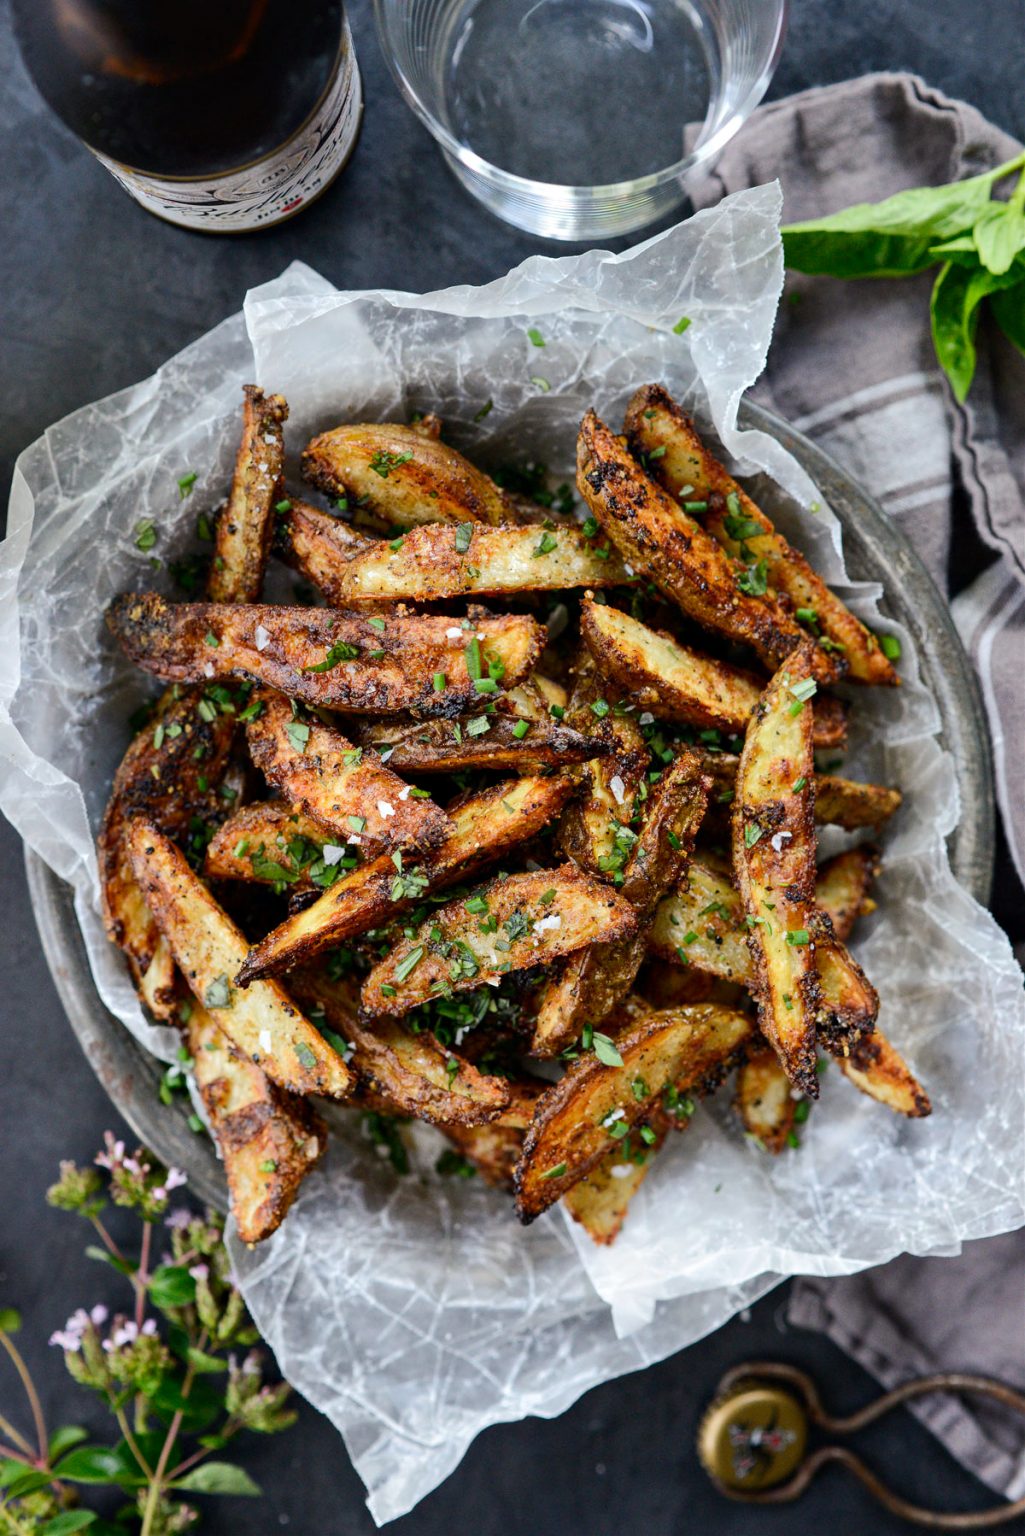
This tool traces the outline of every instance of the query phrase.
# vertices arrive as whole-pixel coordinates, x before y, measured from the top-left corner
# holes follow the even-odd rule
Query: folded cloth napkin
[[[910,279],[849,282],[790,273],[766,373],[753,394],[822,445],[865,483],[914,544],[939,587],[950,595],[955,621],[978,671],[992,738],[997,797],[1011,859],[1025,884],[1025,359],[993,327],[981,326],[978,372],[966,405],[957,405],[934,358],[928,327],[929,274]],[[976,174],[1015,156],[1022,147],[964,102],[953,101],[910,74],[877,74],[778,101],[757,111],[692,196],[699,206],[778,176],[783,186],[785,222],[802,221],[919,185],[938,184]],[[887,1386],[927,1371],[958,1368],[989,1372],[1025,1389],[1025,1231],[969,1244],[957,1258],[904,1258],[852,1277],[799,1280],[791,1290],[790,1318],[823,1330]],[[1010,1499],[1025,1494],[1025,1430],[1019,1417],[935,1396],[913,1409],[964,1465]]]

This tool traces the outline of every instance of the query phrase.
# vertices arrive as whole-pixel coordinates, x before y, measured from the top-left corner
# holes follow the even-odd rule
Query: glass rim
[[[389,0],[372,0],[379,40],[390,72],[407,104],[435,138],[445,153],[475,177],[485,179],[515,195],[558,199],[568,206],[598,200],[628,199],[668,184],[715,157],[740,128],[761,101],[778,66],[788,26],[791,0],[775,0],[777,13],[775,34],[769,56],[742,100],[711,137],[677,161],[648,175],[607,183],[581,184],[540,181],[505,170],[458,141],[430,110],[402,68],[390,43]]]

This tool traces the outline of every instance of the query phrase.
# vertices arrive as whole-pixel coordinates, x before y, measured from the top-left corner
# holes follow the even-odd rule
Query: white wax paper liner
[[[951,877],[943,839],[958,819],[956,785],[908,636],[887,619],[903,643],[900,690],[859,690],[846,772],[901,785],[906,804],[886,836],[878,912],[861,924],[854,948],[883,996],[881,1023],[929,1087],[934,1116],[913,1124],[891,1116],[830,1071],[797,1152],[772,1160],[742,1138],[724,1093],[701,1107],[685,1137],[669,1139],[612,1249],[598,1249],[558,1210],[521,1230],[504,1199],[478,1183],[436,1177],[437,1133],[416,1127],[413,1174],[400,1180],[343,1116],[324,1168],[310,1179],[282,1230],[254,1253],[232,1240],[233,1257],[251,1311],[289,1379],[339,1426],[379,1523],[403,1514],[452,1470],[475,1435],[491,1422],[557,1414],[593,1385],[661,1358],[708,1332],[788,1273],[848,1273],[903,1252],[940,1253],[1023,1222],[1025,1135],[1022,979],[1004,935]],[[571,479],[577,422],[591,403],[614,424],[638,383],[661,379],[746,469],[774,479],[773,515],[866,620],[876,622],[877,587],[848,582],[836,522],[797,463],[770,437],[736,428],[738,401],[763,368],[782,282],[778,185],[739,193],[625,253],[532,259],[493,284],[420,296],[391,292],[339,293],[301,264],[246,297],[245,316],[227,320],[145,381],[56,424],[20,458],[12,493],[8,536],[0,551],[0,807],[36,851],[71,884],[100,996],[139,1038],[166,1058],[177,1041],[146,1023],[99,921],[93,836],[128,732],[126,717],[153,686],[118,656],[101,623],[104,605],[122,589],[167,583],[149,564],[189,548],[195,513],[224,494],[237,439],[241,383],[253,380],[287,395],[291,464],[310,433],[338,422],[438,410],[462,447],[485,464],[535,457]],[[160,532],[154,551],[138,551],[135,529],[149,517]],[[189,470],[199,477],[187,500],[176,483]],[[824,853],[845,840],[828,828]]]

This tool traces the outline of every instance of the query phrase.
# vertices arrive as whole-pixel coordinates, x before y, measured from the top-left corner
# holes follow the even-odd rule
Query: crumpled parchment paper
[[[436,1177],[437,1132],[413,1128],[413,1174],[399,1180],[343,1114],[325,1166],[309,1180],[282,1230],[253,1253],[233,1241],[233,1258],[250,1308],[286,1376],[340,1428],[379,1523],[407,1511],[454,1468],[477,1432],[492,1422],[558,1414],[590,1386],[668,1355],[717,1326],[788,1273],[848,1273],[905,1251],[937,1254],[1022,1223],[1025,1176],[1024,1025],[1021,978],[1004,935],[952,879],[942,841],[959,816],[955,783],[908,637],[888,619],[904,643],[901,690],[860,690],[845,772],[901,785],[906,804],[887,836],[878,912],[860,925],[854,948],[883,997],[881,1021],[929,1088],[934,1117],[909,1124],[862,1097],[831,1070],[796,1153],[772,1160],[743,1140],[724,1094],[701,1106],[685,1138],[670,1138],[612,1250],[599,1250],[557,1209],[523,1231],[503,1199],[475,1182]],[[341,421],[439,411],[463,448],[486,464],[534,456],[570,478],[578,419],[590,403],[615,424],[637,383],[663,379],[748,471],[770,475],[777,520],[871,623],[879,589],[846,581],[836,521],[792,458],[770,438],[736,429],[737,402],[763,368],[782,282],[778,186],[744,192],[623,254],[531,259],[496,283],[421,296],[390,292],[340,293],[300,264],[246,298],[245,315],[229,319],[142,383],[59,422],[21,457],[13,486],[8,538],[0,550],[0,806],[28,842],[71,884],[102,1000],[149,1046],[167,1057],[177,1042],[147,1024],[99,921],[93,838],[116,764],[128,740],[127,715],[153,688],[117,654],[102,625],[103,607],[120,590],[167,582],[148,562],[175,558],[190,546],[195,513],[223,495],[237,440],[241,383],[254,379],[288,397],[291,462],[311,433]],[[135,528],[146,517],[160,530],[152,553],[137,550]],[[199,476],[191,497],[180,500],[177,481],[188,470]],[[826,829],[823,854],[841,845],[845,835]]]

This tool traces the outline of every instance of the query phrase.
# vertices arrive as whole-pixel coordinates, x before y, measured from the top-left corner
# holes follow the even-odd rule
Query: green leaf
[[[184,1306],[192,1302],[196,1294],[196,1282],[185,1267],[164,1264],[155,1270],[149,1283],[149,1292],[154,1305],[160,1308]]]
[[[54,1469],[60,1480],[87,1484],[124,1486],[133,1482],[139,1485],[143,1480],[137,1469],[134,1474],[129,1471],[120,1455],[109,1447],[95,1446],[83,1446],[72,1450]]]
[[[42,1528],[41,1536],[68,1536],[72,1533],[82,1530],[93,1524],[98,1518],[97,1514],[92,1511],[79,1509],[65,1512],[48,1521]]]
[[[187,1358],[196,1372],[203,1374],[212,1374],[221,1373],[227,1370],[227,1362],[202,1352],[194,1347],[190,1347],[187,1352]]]
[[[85,1249],[86,1256],[109,1265],[124,1275],[130,1276],[134,1274],[136,1266],[109,1253],[105,1249],[95,1245],[87,1245]]]
[[[911,189],[874,204],[858,204],[824,218],[786,226],[782,230],[785,264],[792,269],[847,278],[905,275],[923,270],[934,262],[930,247],[970,229],[986,209],[994,183],[1022,163],[1020,157],[990,172],[948,185]]]
[[[0,1457],[0,1489],[4,1488],[14,1479],[21,1476],[25,1470],[23,1463],[8,1457]]]
[[[80,1426],[69,1425],[58,1428],[50,1438],[48,1449],[49,1458],[52,1462],[76,1445],[81,1443],[88,1438],[88,1432]]]
[[[1025,276],[1012,286],[991,295],[990,306],[995,320],[1007,338],[1025,354]]]
[[[186,1433],[193,1434],[210,1427],[224,1410],[223,1392],[206,1379],[200,1378],[193,1381],[187,1398],[183,1397],[180,1384],[173,1379],[165,1378],[148,1398],[149,1405],[164,1421],[169,1422],[176,1413],[182,1413],[183,1427]]]
[[[983,266],[994,275],[1002,275],[1009,270],[1017,255],[1025,246],[1025,210],[1013,203],[1001,203],[993,202],[985,209],[973,226],[973,240]]]
[[[8,1334],[18,1333],[22,1325],[21,1315],[15,1308],[0,1308],[0,1329]]]
[[[51,1475],[31,1469],[20,1468],[19,1475],[11,1480],[5,1490],[6,1498],[11,1500],[26,1497],[46,1486],[52,1479]]]
[[[210,1461],[199,1465],[174,1484],[175,1489],[193,1492],[247,1496],[260,1496],[261,1489],[244,1470],[228,1462]]]
[[[956,398],[963,403],[969,390],[976,366],[975,338],[978,322],[979,305],[985,297],[1001,289],[1014,287],[1018,281],[1018,261],[1006,274],[995,274],[980,267],[971,269],[948,262],[942,267],[933,287],[930,308],[933,339],[937,357],[949,379]]]
[[[593,1035],[593,1046],[595,1054],[602,1063],[608,1066],[623,1066],[623,1059],[611,1038],[604,1034],[596,1031]]]

